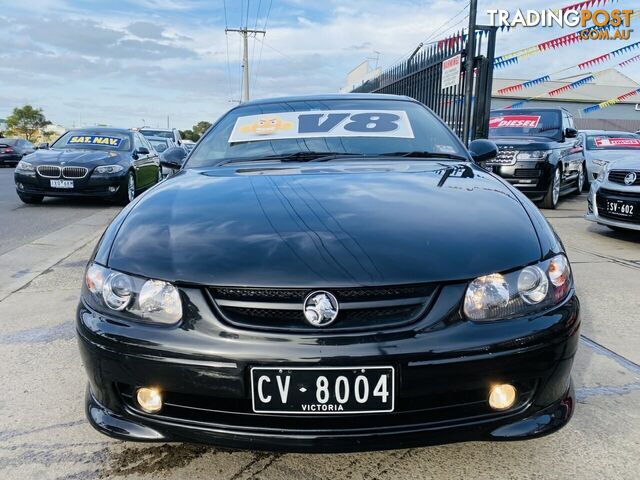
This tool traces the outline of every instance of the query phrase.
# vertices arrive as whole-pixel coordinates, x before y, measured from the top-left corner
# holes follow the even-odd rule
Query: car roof
[[[591,135],[605,135],[618,134],[635,135],[635,133],[633,132],[624,131],[604,130],[580,130],[580,133],[583,133]]]
[[[172,132],[176,129],[170,128],[157,128],[151,127],[145,126],[147,127],[142,127],[138,130],[140,131],[144,130],[159,131],[168,132]]]
[[[131,130],[126,128],[108,127],[82,127],[78,128],[73,128],[68,130],[68,132],[91,132],[103,134],[123,134],[127,135],[131,133]]]
[[[528,107],[524,108],[519,108],[515,109],[501,108],[491,110],[491,112],[504,111],[512,112],[516,113],[520,111],[563,111],[570,114],[570,113],[566,108],[560,107],[543,107],[539,108],[535,107]]]
[[[18,138],[14,138],[0,137],[0,144],[14,144],[23,139]],[[11,142],[13,143],[8,143]]]
[[[372,94],[374,93],[358,94],[351,93],[345,94],[326,94],[310,95],[267,98],[254,100],[243,103],[236,107],[235,108],[246,106],[272,104],[292,102],[312,101],[349,100],[400,100],[416,102],[413,98],[406,96],[386,94]]]

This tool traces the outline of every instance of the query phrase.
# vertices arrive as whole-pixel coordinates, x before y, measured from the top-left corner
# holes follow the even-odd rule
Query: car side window
[[[134,139],[134,151],[136,151],[144,147],[143,141],[142,140],[142,136],[138,133],[137,133],[133,135]]]
[[[150,153],[153,153],[155,150],[151,144],[146,137],[143,136],[145,135],[138,134],[143,146],[148,149]]]

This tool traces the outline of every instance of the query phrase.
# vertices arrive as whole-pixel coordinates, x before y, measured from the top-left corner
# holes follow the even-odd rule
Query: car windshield
[[[130,150],[131,141],[129,135],[116,132],[98,132],[96,131],[77,130],[67,132],[54,143],[51,147],[53,149],[80,149],[103,150],[112,150],[125,151]]]
[[[152,145],[157,152],[162,152],[168,148],[168,144],[167,140],[163,139],[157,139],[149,138],[148,140]]]
[[[586,139],[586,146],[587,150],[609,150],[632,149],[640,150],[640,136],[635,134],[613,133],[614,132],[606,134],[588,135]]]
[[[469,156],[461,142],[436,116],[417,102],[398,100],[372,100],[350,99],[345,95],[346,99],[296,101],[242,106],[227,113],[206,135],[197,145],[184,168],[193,168],[211,166],[228,161],[250,161],[268,159],[303,161],[338,156],[367,156],[386,155],[435,157],[446,160],[468,160]]]
[[[6,145],[15,146],[18,140],[19,139],[1,138],[0,136],[0,144]]]
[[[159,137],[169,139],[173,139],[173,133],[172,131],[162,130],[150,130],[144,129],[146,130],[140,130],[140,133],[146,137]]]
[[[549,137],[553,138],[561,135],[562,127],[560,112],[556,111],[542,110],[504,110],[491,112],[489,124],[489,137],[539,136]]]

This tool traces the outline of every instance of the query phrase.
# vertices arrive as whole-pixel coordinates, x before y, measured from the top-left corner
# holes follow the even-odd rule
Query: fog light
[[[505,410],[513,406],[516,400],[517,394],[516,388],[512,385],[508,384],[502,384],[492,387],[489,396],[489,405],[495,410]]]
[[[109,186],[108,189],[109,192],[112,193],[116,192],[118,188],[119,187],[113,186]]]
[[[19,190],[23,190],[24,188],[23,184],[19,182],[18,184],[17,182],[17,187]]]
[[[159,390],[155,388],[148,388],[144,387],[138,389],[137,392],[136,397],[138,405],[147,413],[156,413],[160,411],[162,407],[162,396]]]

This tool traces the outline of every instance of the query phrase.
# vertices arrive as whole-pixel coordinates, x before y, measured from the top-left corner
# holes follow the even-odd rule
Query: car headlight
[[[542,160],[546,158],[546,156],[550,154],[551,150],[539,150],[535,151],[527,151],[519,152],[516,156],[516,160]]]
[[[103,166],[99,166],[95,168],[95,172],[96,172],[100,174],[113,174],[118,173],[124,170],[124,167],[120,165],[105,165]]]
[[[608,163],[608,161],[604,160],[594,159],[593,162],[593,164],[599,166],[599,167],[603,167],[607,165]]]
[[[85,274],[85,284],[90,294],[92,306],[121,312],[132,319],[167,325],[177,324],[182,317],[182,303],[178,289],[170,283],[161,280],[147,279],[126,274],[112,270],[92,262],[88,267]]]
[[[463,309],[464,315],[469,319],[475,321],[490,321],[506,319],[533,313],[549,308],[559,303],[566,295],[572,286],[572,277],[569,263],[565,255],[561,254],[546,261],[512,272],[504,274],[496,273],[476,278],[468,285],[465,295]]]
[[[29,162],[23,161],[25,160],[20,160],[16,166],[16,170],[31,172],[35,171],[35,167]]]

